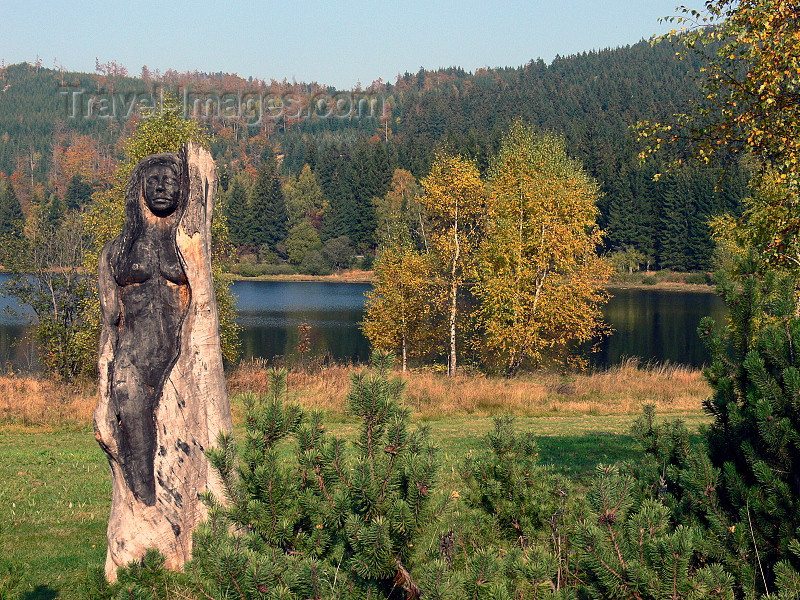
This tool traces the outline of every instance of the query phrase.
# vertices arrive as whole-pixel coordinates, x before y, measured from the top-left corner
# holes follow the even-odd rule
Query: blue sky
[[[91,0],[55,2],[3,0],[0,16],[0,58],[9,64],[41,58],[44,66],[62,65],[69,70],[94,72],[96,56],[102,62],[113,60],[126,66],[132,74],[139,74],[142,65],[161,70],[227,72],[266,79],[316,81],[347,90],[360,81],[365,85],[378,78],[393,82],[399,73],[457,65],[469,71],[486,66],[518,66],[538,57],[550,62],[554,56],[631,44],[671,28],[657,19],[675,13],[676,0],[564,0],[560,2],[482,2],[471,0],[457,4],[411,0],[396,2],[352,0],[347,2],[325,3],[308,0],[297,2],[184,2],[180,1],[96,2]]]

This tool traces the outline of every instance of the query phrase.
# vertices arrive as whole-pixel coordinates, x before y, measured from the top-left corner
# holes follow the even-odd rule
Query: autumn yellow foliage
[[[599,307],[607,300],[605,285],[611,273],[610,265],[595,253],[603,234],[596,225],[598,185],[575,160],[567,156],[563,140],[554,136],[538,134],[529,126],[517,121],[512,125],[490,167],[485,229],[474,292],[479,301],[478,316],[483,335],[480,341],[487,363],[508,374],[514,374],[525,361],[538,365],[549,359],[562,358],[570,345],[587,341],[605,330]]]
[[[438,154],[434,159],[430,173],[421,183],[424,191],[419,201],[425,210],[430,227],[429,238],[432,258],[442,282],[448,317],[449,345],[448,371],[451,376],[456,373],[458,362],[457,337],[459,293],[470,275],[478,246],[485,208],[485,190],[475,163],[462,157],[448,154]]]

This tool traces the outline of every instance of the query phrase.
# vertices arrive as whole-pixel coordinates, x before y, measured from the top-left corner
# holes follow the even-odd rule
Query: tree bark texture
[[[99,268],[99,283],[103,321],[99,360],[99,403],[95,413],[95,436],[109,459],[112,478],[112,505],[107,534],[108,548],[105,569],[108,580],[115,581],[117,567],[142,558],[151,546],[165,555],[168,568],[179,569],[191,555],[191,533],[207,513],[198,495],[207,490],[221,496],[221,486],[204,453],[223,431],[231,431],[232,425],[223,371],[217,308],[211,270],[211,217],[217,182],[214,162],[207,151],[190,143],[181,152],[147,156],[133,169],[126,193],[126,222],[122,233],[103,248]]]

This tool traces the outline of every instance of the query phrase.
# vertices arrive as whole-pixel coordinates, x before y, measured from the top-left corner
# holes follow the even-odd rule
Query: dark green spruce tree
[[[349,149],[332,146],[324,150],[319,157],[317,174],[319,182],[326,196],[329,200],[329,206],[324,215],[321,234],[323,240],[331,239],[345,235],[350,236],[357,228],[357,219],[354,201],[356,193],[353,187],[353,176]]]
[[[18,239],[22,237],[25,223],[25,216],[13,186],[9,180],[4,183],[0,181],[0,237],[9,236]]]
[[[271,150],[267,150],[262,157],[256,180],[251,192],[251,200],[249,204],[248,229],[250,239],[257,247],[266,246],[271,251],[277,251],[277,244],[285,240],[288,232],[288,217],[282,185],[279,178],[277,161],[274,154]]]
[[[65,191],[64,200],[67,210],[73,210],[80,209],[88,203],[93,192],[93,188],[90,183],[83,178],[78,172],[70,178]]]
[[[44,216],[47,223],[50,227],[57,228],[63,219],[65,214],[65,209],[64,204],[59,196],[55,194],[51,194],[49,202]]]
[[[691,268],[690,248],[690,242],[695,221],[695,209],[692,196],[684,178],[679,174],[667,177],[660,185],[660,211],[659,234],[660,262],[661,267],[685,272]]]
[[[242,183],[239,178],[234,178],[233,181],[225,195],[224,207],[229,231],[231,244],[237,248],[254,242],[250,237],[248,229],[248,222],[249,204],[246,191]]]

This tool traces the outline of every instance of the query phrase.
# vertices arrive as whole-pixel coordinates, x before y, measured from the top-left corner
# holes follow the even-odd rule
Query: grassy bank
[[[686,291],[711,293],[717,291],[711,273],[701,272],[686,273],[663,270],[655,271],[628,273],[617,273],[613,274],[607,288],[613,292],[614,289],[653,289],[661,291]]]
[[[676,413],[697,412],[710,391],[700,371],[682,366],[648,366],[631,359],[604,372],[563,375],[548,373],[526,374],[513,379],[468,375],[450,378],[441,374],[423,371],[407,373],[403,377],[406,384],[406,402],[416,418],[428,419],[462,415],[491,416],[508,413],[527,416],[538,416],[567,414],[605,415],[637,413],[644,403],[654,403],[659,413]],[[291,373],[289,377],[289,386],[292,397],[305,406],[319,408],[332,413],[343,413],[346,409],[345,398],[353,368],[331,367],[318,374]],[[266,392],[270,373],[256,363],[249,363],[233,373],[229,380],[229,386],[233,394],[249,390],[257,393]]]
[[[90,423],[95,401],[93,385],[67,387],[29,379],[0,377],[0,573],[5,560],[25,575],[18,597],[26,600],[79,599],[87,569],[101,566],[105,550],[105,530],[110,504],[110,483],[106,460],[94,439]],[[709,390],[698,371],[676,367],[645,367],[631,361],[603,373],[570,375],[534,374],[513,380],[463,376],[453,379],[434,373],[406,374],[407,400],[416,421],[426,423],[442,457],[440,486],[458,491],[458,470],[465,456],[484,447],[483,437],[492,426],[492,414],[515,413],[519,429],[536,433],[542,462],[549,463],[581,485],[587,482],[596,465],[630,458],[636,450],[628,430],[644,402],[655,403],[662,418],[682,417],[693,431],[706,420],[699,407]],[[358,425],[345,411],[345,397],[352,368],[334,367],[315,374],[293,373],[289,376],[290,397],[307,407],[326,411],[329,432],[351,439]],[[252,362],[231,374],[229,380],[237,426],[240,421],[242,392],[266,390],[269,372]]]
[[[674,365],[644,365],[630,358],[622,364],[603,372],[562,375],[550,373],[532,373],[511,379],[464,374],[453,378],[427,371],[411,372],[402,375],[406,385],[406,402],[416,419],[432,419],[468,415],[487,417],[509,413],[521,416],[594,415],[636,414],[644,403],[653,403],[660,414],[698,413],[710,390],[699,370]],[[66,385],[40,379],[0,375],[0,425],[90,427],[96,399],[95,384]],[[350,378],[356,367],[333,366],[314,373],[292,372],[288,378],[290,397],[305,407],[321,409],[338,421],[346,411],[346,395]],[[264,393],[268,390],[270,372],[261,361],[250,361],[228,375],[228,389],[233,397],[245,392]],[[233,402],[234,418],[239,414],[238,405]]]
[[[102,566],[105,552],[105,530],[110,506],[111,488],[106,460],[88,428],[76,430],[0,426],[0,568],[5,560],[24,575],[18,598],[26,600],[80,599],[88,570]],[[541,462],[553,465],[580,484],[587,481],[598,463],[609,463],[631,457],[634,452],[633,440],[627,432],[634,415],[521,417],[517,420],[518,428],[537,433]],[[440,486],[458,491],[456,474],[465,456],[484,445],[482,437],[492,426],[490,417],[461,417],[427,420],[433,440],[439,447],[442,461]],[[356,431],[356,423],[330,423],[330,432],[347,438]],[[705,419],[698,415],[688,415],[687,422],[693,430]]]
[[[249,276],[245,276],[240,274],[232,273],[233,279],[237,281],[310,281],[336,283],[371,283],[374,279],[374,272],[370,271],[354,269],[346,269],[327,275],[291,274],[268,274]]]
[[[627,273],[614,273],[607,287],[612,290],[616,288],[635,288],[682,291],[714,292],[715,288],[709,274],[700,272],[696,273],[684,273],[665,270],[661,271]],[[286,274],[270,274],[251,276],[245,276],[238,274],[232,274],[235,281],[309,281],[339,283],[370,283],[374,281],[374,272],[369,270],[347,269],[328,275]]]

